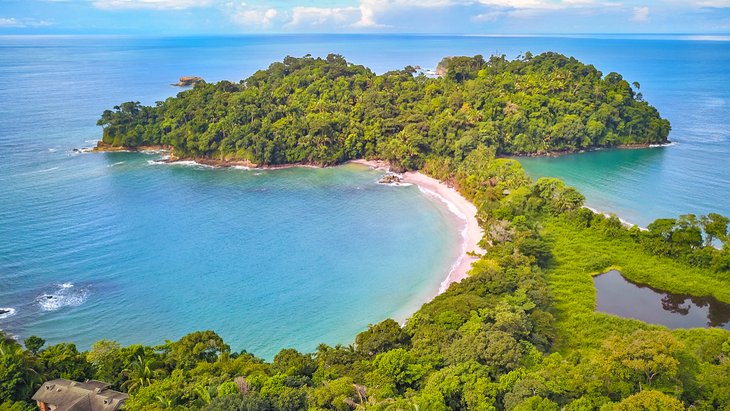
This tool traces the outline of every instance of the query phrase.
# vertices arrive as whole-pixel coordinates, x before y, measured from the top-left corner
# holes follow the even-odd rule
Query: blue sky
[[[0,34],[120,34],[169,35],[312,32],[381,33],[473,33],[496,34],[594,33],[730,33],[730,0],[656,0],[633,1],[597,0],[339,0],[317,1],[293,0],[0,0]]]

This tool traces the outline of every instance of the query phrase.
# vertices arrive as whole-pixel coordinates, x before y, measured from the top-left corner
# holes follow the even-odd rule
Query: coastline
[[[411,171],[399,175],[402,183],[417,185],[420,191],[440,206],[446,208],[447,212],[453,215],[458,224],[457,228],[460,233],[461,241],[458,246],[458,257],[452,264],[448,273],[441,282],[436,295],[443,294],[453,282],[458,282],[467,277],[473,263],[487,252],[478,245],[483,237],[483,232],[476,217],[477,210],[475,206],[455,189],[436,179],[416,171]],[[213,168],[223,168],[232,167],[246,169],[272,170],[294,168],[323,168],[327,166],[306,163],[265,166],[259,165],[244,161],[234,161],[207,159],[193,159],[169,157],[157,162],[165,164],[190,163]],[[390,166],[386,161],[357,159],[348,161],[342,164],[356,164],[383,171],[390,172]]]
[[[541,157],[556,158],[568,155],[607,150],[630,150],[671,147],[678,143],[672,141],[668,141],[665,143],[646,143],[624,144],[613,146],[599,146],[590,148],[558,151],[549,151],[530,153],[514,153],[500,156],[506,158],[524,158]]]
[[[400,175],[401,182],[416,185],[422,193],[449,211],[459,223],[457,227],[460,233],[461,240],[458,257],[451,266],[450,270],[440,285],[437,295],[446,291],[450,285],[467,277],[473,263],[479,259],[486,251],[478,245],[483,236],[483,232],[476,217],[477,210],[475,206],[455,189],[436,179],[416,171],[410,171]],[[387,162],[376,160],[366,160],[360,159],[351,161],[347,163],[364,165],[374,169],[389,171]]]
[[[480,247],[479,243],[483,237],[483,231],[476,218],[477,208],[454,188],[448,186],[440,181],[419,172],[405,172],[402,178],[403,182],[415,184],[421,192],[446,206],[449,212],[455,215],[459,222],[459,227],[462,241],[458,258],[451,267],[447,276],[441,283],[438,294],[445,292],[452,283],[459,282],[467,277],[473,263],[479,259],[487,251]]]
[[[605,217],[609,217],[613,216],[617,217],[623,226],[630,228],[634,226],[638,227],[641,231],[647,231],[648,229],[639,225],[626,220],[619,215],[615,213],[605,212],[593,207],[588,205],[585,205],[582,207],[591,211],[595,214],[600,214]]]
[[[458,257],[451,266],[450,271],[441,283],[436,295],[445,292],[452,283],[458,282],[467,277],[473,263],[487,252],[478,245],[483,236],[483,231],[476,218],[476,207],[455,189],[436,179],[416,171],[410,171],[398,175],[401,183],[416,185],[423,194],[446,208],[457,219],[461,240]],[[235,168],[257,170],[272,170],[294,168],[324,168],[332,166],[309,163],[300,163],[273,165],[262,165],[243,160],[224,160],[205,158],[181,158],[169,155],[153,162],[160,164],[193,164],[213,168]],[[95,152],[164,152],[171,153],[171,148],[166,146],[146,146],[131,150],[105,146],[97,146],[90,151]],[[355,159],[341,164],[357,164],[390,173],[390,166],[387,161],[377,160]],[[677,143],[671,142],[659,145],[647,144],[626,145],[611,147],[615,149],[641,149],[672,146]],[[513,158],[538,156],[549,157],[558,157],[564,155],[586,152],[586,150],[566,152],[552,152],[529,155],[512,155]],[[583,206],[595,213],[607,216],[616,215],[624,226],[629,227],[636,225],[629,221],[616,214],[605,212],[591,206]],[[606,148],[596,148],[588,151],[598,151]],[[641,230],[647,229],[637,225]]]

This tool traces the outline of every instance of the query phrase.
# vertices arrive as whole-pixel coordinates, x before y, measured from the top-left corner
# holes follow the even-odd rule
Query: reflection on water
[[[613,270],[595,277],[594,284],[596,289],[597,311],[640,320],[649,323],[665,325],[671,328],[720,327],[730,330],[730,304],[721,302],[712,297],[698,297],[681,294],[674,294],[659,290],[646,285],[634,283],[624,278],[618,271]]]

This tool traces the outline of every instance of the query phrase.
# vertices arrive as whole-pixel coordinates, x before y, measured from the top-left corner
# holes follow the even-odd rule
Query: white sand
[[[483,231],[479,225],[476,216],[476,207],[465,198],[455,189],[433,178],[418,172],[407,172],[400,176],[402,182],[417,185],[422,192],[446,208],[457,217],[458,225],[462,240],[460,248],[459,256],[451,267],[450,271],[441,284],[439,293],[446,291],[451,284],[460,281],[468,276],[467,272],[471,269],[472,263],[479,258],[468,253],[473,252],[482,255],[487,252],[478,245],[483,236]],[[351,162],[366,165],[374,168],[388,170],[387,164],[379,161],[356,160]]]

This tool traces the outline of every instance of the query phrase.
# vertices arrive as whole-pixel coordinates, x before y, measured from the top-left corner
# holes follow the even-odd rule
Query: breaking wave
[[[88,287],[77,288],[73,283],[64,283],[60,284],[57,284],[54,291],[42,294],[35,299],[40,308],[45,311],[55,311],[64,307],[73,307],[78,306],[84,303],[88,297],[89,293]]]
[[[16,309],[11,307],[0,307],[0,319],[4,319],[12,316],[16,314]]]

